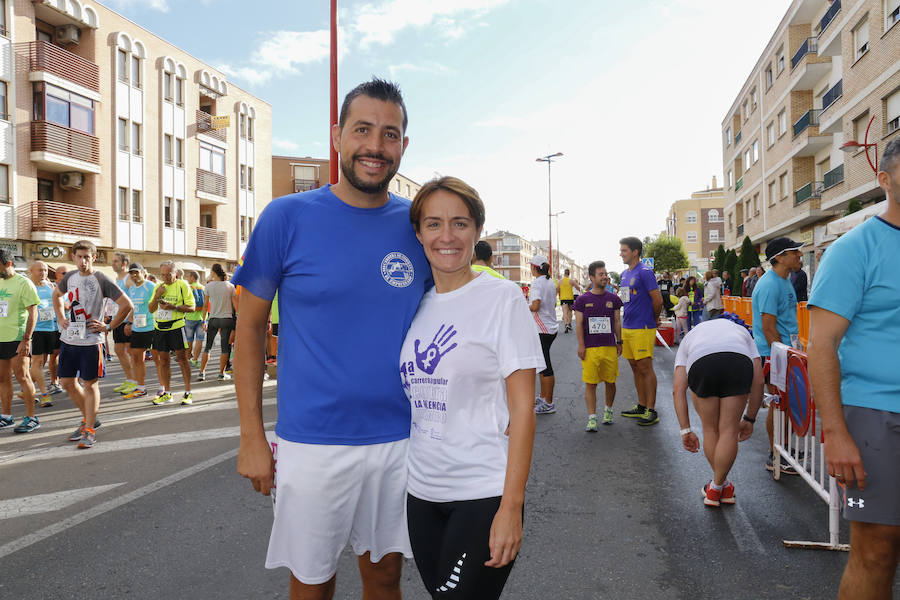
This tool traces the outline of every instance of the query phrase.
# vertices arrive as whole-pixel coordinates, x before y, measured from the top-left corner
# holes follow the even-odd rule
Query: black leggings
[[[540,375],[549,377],[554,376],[554,372],[552,366],[550,358],[550,348],[554,341],[557,335],[556,333],[551,334],[539,333],[539,337],[545,364],[545,369],[539,372]]]
[[[500,496],[475,500],[437,503],[423,500],[407,494],[407,516],[410,539],[416,565],[425,586],[433,599],[476,600],[495,600],[500,597],[515,560],[501,568],[488,567],[483,564],[490,559],[489,540],[491,526],[501,500]]]
[[[220,336],[221,352],[223,356],[229,356],[231,351],[230,335],[234,327],[234,321],[230,318],[210,318],[207,327],[207,334],[205,352],[209,353],[213,346],[217,332]]]

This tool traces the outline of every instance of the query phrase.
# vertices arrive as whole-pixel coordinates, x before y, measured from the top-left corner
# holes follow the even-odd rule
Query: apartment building
[[[205,268],[218,261],[232,268],[242,253],[256,217],[271,198],[271,106],[230,83],[222,73],[102,5],[71,0],[0,0],[0,94],[0,139],[0,234],[24,261],[41,257],[52,265],[65,261],[68,248],[75,240],[88,239],[98,245],[100,266],[111,261],[111,251],[121,250],[151,269],[163,260],[174,259],[193,269]]]
[[[688,258],[691,270],[695,272],[704,272],[710,268],[711,259],[718,245],[726,243],[725,234],[724,199],[723,188],[717,186],[717,177],[712,178],[712,187],[692,193],[690,198],[678,200],[671,205],[666,221],[666,236],[679,238],[684,245]]]
[[[307,157],[272,156],[272,197],[276,198],[288,194],[315,189],[328,183],[330,178],[330,160]],[[421,188],[420,184],[397,172],[389,184],[390,192],[407,199],[412,200]]]
[[[492,267],[505,277],[521,285],[530,285],[533,280],[530,268],[530,259],[541,251],[536,244],[519,235],[501,230],[481,238],[490,244],[493,252],[492,261]]]
[[[552,253],[552,276],[557,279],[563,276],[566,269],[570,270],[570,278],[583,285],[588,279],[588,272],[586,267],[577,263],[574,258],[560,251],[558,247],[554,246]],[[543,255],[549,256],[549,240],[535,240],[533,243]]]
[[[842,219],[847,212],[885,199],[862,147],[841,147],[850,142],[877,144],[879,151],[900,133],[900,0],[794,0],[759,58],[722,122],[723,169],[725,176],[726,247],[738,247],[746,234],[761,249],[774,237],[787,236],[808,242],[806,264],[813,264],[816,249],[827,245],[826,224]],[[868,153],[874,162],[874,147]]]

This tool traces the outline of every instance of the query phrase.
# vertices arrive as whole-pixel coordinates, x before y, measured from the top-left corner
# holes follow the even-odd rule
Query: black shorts
[[[186,350],[188,347],[187,336],[183,327],[166,330],[155,330],[153,336],[152,349],[157,351],[164,352]]]
[[[560,302],[561,305],[567,305],[571,307],[574,303],[574,299],[561,299]]]
[[[115,344],[124,343],[130,343],[130,336],[125,335],[125,324],[123,323],[113,330],[113,339]]]
[[[32,339],[32,355],[35,356],[51,354],[60,347],[60,335],[59,331],[34,331]]]
[[[274,337],[278,337],[279,328],[279,324],[277,323],[273,323],[272,326],[272,336]]]
[[[443,597],[445,592],[455,600],[494,600],[500,597],[515,560],[500,569],[483,565],[490,558],[489,540],[491,526],[500,504],[501,498],[497,497],[455,502],[429,502],[407,494],[407,517],[410,541],[416,564],[423,582],[430,595],[436,598]]]
[[[688,373],[688,385],[695,395],[702,398],[711,397],[719,397],[740,396],[749,394],[752,386],[754,368],[752,359],[743,354],[728,352],[718,352],[701,357],[692,364]]]
[[[557,335],[556,333],[550,334],[539,333],[540,342],[545,363],[545,370],[540,371],[540,375],[547,376],[553,376],[554,374],[550,359],[550,348]]]
[[[0,360],[9,360],[15,357],[17,353],[20,341],[11,341],[9,342],[0,342]]]
[[[132,331],[130,338],[130,345],[132,348],[147,349],[151,349],[154,336],[154,330],[144,332]]]

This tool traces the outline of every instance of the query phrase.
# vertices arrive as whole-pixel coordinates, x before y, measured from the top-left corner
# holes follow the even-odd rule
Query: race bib
[[[134,326],[138,328],[142,328],[146,327],[147,323],[147,314],[135,314],[134,317]]]
[[[38,307],[38,321],[50,321],[54,319],[55,315],[53,309],[48,307]]]
[[[630,288],[627,286],[622,286],[619,290],[619,296],[623,303],[628,303],[630,300]]]
[[[73,322],[70,322],[68,330],[70,338],[76,338],[84,340],[86,338],[87,328],[86,329],[87,323],[82,321],[77,321]]]
[[[169,310],[162,309],[158,309],[156,313],[156,317],[155,317],[157,321],[169,321],[173,320],[173,311]]]
[[[607,334],[611,333],[611,325],[609,317],[589,317],[588,322],[589,330],[589,334]]]
[[[0,318],[5,318],[9,316],[9,305],[8,301],[0,301]]]

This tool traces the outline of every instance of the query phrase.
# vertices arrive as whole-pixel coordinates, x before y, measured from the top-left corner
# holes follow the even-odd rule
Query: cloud
[[[433,74],[445,74],[452,71],[444,65],[433,61],[428,61],[420,64],[406,63],[388,66],[392,78],[396,79],[398,74],[404,72],[424,73]]]
[[[125,10],[140,6],[145,6],[161,12],[169,12],[170,8],[168,0],[106,0],[105,4],[111,5],[112,8],[119,10]]]
[[[300,145],[292,141],[278,138],[273,138],[272,143],[273,148],[285,151],[291,152],[295,152],[300,149]]]

